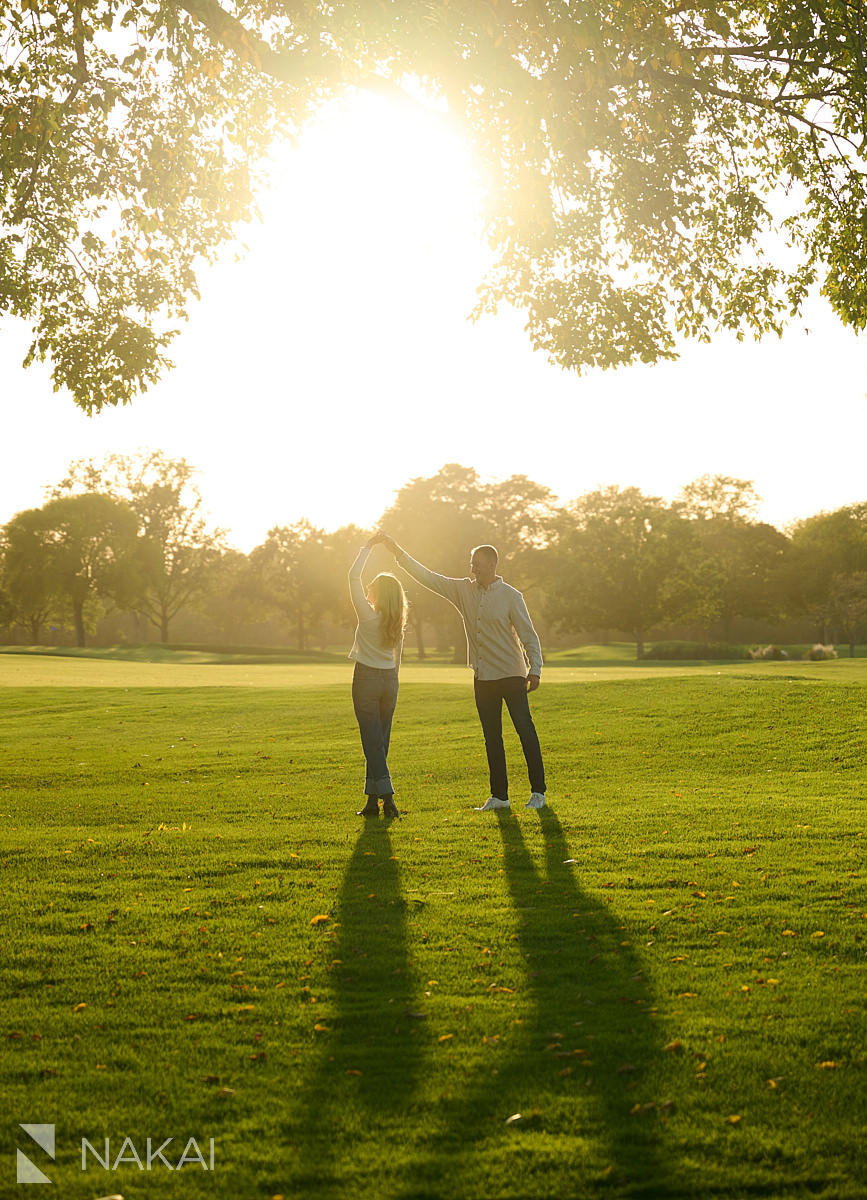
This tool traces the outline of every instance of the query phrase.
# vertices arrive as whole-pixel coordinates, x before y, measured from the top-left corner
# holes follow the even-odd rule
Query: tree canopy
[[[55,605],[70,609],[78,647],[85,647],[89,617],[88,606],[98,595],[129,608],[138,586],[138,566],[136,558],[136,515],[125,502],[107,494],[93,492],[77,495],[63,495],[50,500],[41,508],[26,510],[16,515],[3,529],[4,575],[34,637]]]
[[[570,630],[605,627],[609,623],[635,636],[638,658],[643,654],[644,636],[655,624],[687,615],[697,599],[691,561],[697,549],[693,526],[659,498],[646,496],[639,489],[611,486],[579,497],[565,511],[556,548],[551,553],[549,612],[562,627]]]
[[[208,591],[210,569],[225,547],[225,530],[208,528],[202,497],[194,480],[195,469],[183,459],[172,459],[159,451],[141,451],[136,455],[108,455],[101,464],[91,460],[71,463],[67,476],[50,493],[55,497],[71,494],[104,493],[125,501],[136,515],[138,523],[139,586],[132,607],[160,629],[162,642],[169,642],[169,624],[181,609],[199,599]]]
[[[268,0],[0,0],[3,51],[0,69],[0,310],[26,319],[35,332],[28,360],[50,360],[54,379],[88,412],[132,399],[166,368],[169,343],[197,287],[197,271],[254,211],[268,146],[278,137],[295,134],[326,102],[364,88],[440,111],[471,142],[485,175],[483,224],[497,256],[476,311],[511,303],[526,312],[528,336],[555,361],[573,370],[674,357],[679,334],[706,339],[718,328],[757,333],[779,329],[818,281],[840,318],[860,329],[867,323],[867,178],[862,157],[867,139],[867,18],[862,0],[585,0],[404,0],[399,4],[315,0],[295,6]]]

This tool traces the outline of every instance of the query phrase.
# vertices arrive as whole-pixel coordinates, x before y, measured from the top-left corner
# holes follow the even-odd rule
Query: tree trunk
[[[413,620],[413,627],[416,635],[417,649],[417,657],[421,660],[426,659],[426,650],[424,642],[423,627],[423,623],[420,617],[414,615]]]
[[[41,619],[35,615],[31,615],[28,622],[28,627],[32,645],[38,645],[39,639],[42,623]]]
[[[637,631],[635,635],[636,637],[636,657],[638,660],[642,659],[644,652],[644,646],[643,631]]]
[[[164,606],[161,610],[160,635],[162,644],[167,644],[169,640],[169,616]]]
[[[298,649],[302,651],[306,650],[306,631],[303,611],[299,610],[297,624],[297,633]]]
[[[452,631],[453,649],[452,662],[465,664],[467,660],[467,645],[465,629],[464,623],[456,613],[450,624]]]
[[[76,636],[76,646],[83,649],[86,645],[86,638],[83,614],[83,602],[73,602],[74,622]]]

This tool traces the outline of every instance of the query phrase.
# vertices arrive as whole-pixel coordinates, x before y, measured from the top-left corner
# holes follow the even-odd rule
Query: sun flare
[[[270,188],[262,202],[263,220],[245,239],[251,251],[232,273],[222,308],[224,329],[210,333],[217,348],[224,337],[281,346],[285,354],[252,359],[249,382],[274,410],[273,435],[261,448],[263,489],[276,491],[268,506],[275,513],[304,513],[306,495],[321,490],[322,452],[328,445],[328,489],[334,513],[352,511],[361,438],[370,438],[369,417],[377,413],[381,426],[368,445],[375,457],[399,454],[414,391],[423,390],[424,360],[444,355],[456,328],[461,338],[488,260],[479,225],[480,187],[472,155],[439,113],[363,95],[350,106],[334,111],[307,131],[297,148],[283,148],[275,154]],[[285,447],[298,448],[299,406],[309,415],[304,424],[320,431],[322,441],[307,439],[286,480]],[[250,525],[263,506],[262,490],[251,496],[238,496],[238,526]],[[334,336],[327,355],[321,352],[330,332]]]

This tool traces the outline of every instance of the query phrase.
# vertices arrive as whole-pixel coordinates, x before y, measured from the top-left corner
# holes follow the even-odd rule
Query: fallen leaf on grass
[[[317,926],[325,922],[327,922],[330,918],[328,914],[318,914],[311,919],[310,924],[312,926]]]
[[[820,938],[825,936],[824,931],[816,931],[811,934],[811,938]]]
[[[839,1065],[837,1062],[831,1061],[823,1061],[817,1064],[819,1069],[838,1069]]]
[[[782,936],[793,937],[797,936],[796,932],[788,929],[782,931]]]
[[[216,1075],[204,1075],[200,1077],[201,1082],[209,1084],[218,1084],[220,1081],[220,1077]]]
[[[362,1076],[362,1072],[357,1069],[347,1069],[345,1073],[346,1075],[359,1077]]]
[[[454,1034],[446,1034],[439,1037],[438,1040],[439,1044],[449,1040],[453,1038]]]
[[[674,1052],[678,1053],[683,1050],[683,1046],[681,1040],[674,1040],[662,1048],[666,1052]]]
[[[219,1088],[217,1095],[227,1098],[233,1096],[236,1094],[234,1089],[226,1087]]]
[[[87,1002],[81,1002],[74,1007],[73,1012],[77,1012],[81,1011],[87,1007]]]
[[[637,1102],[630,1110],[630,1115],[646,1115],[655,1110],[656,1106],[655,1102],[649,1102],[642,1104]]]
[[[735,1125],[739,1123],[742,1119],[741,1115],[732,1115],[726,1118],[726,1123],[731,1125]]]
[[[623,1064],[618,1070],[618,1074],[623,1074],[633,1072],[637,1069],[633,1064]]]
[[[325,1025],[317,1022],[314,1026],[314,1032],[327,1032],[329,1028]]]

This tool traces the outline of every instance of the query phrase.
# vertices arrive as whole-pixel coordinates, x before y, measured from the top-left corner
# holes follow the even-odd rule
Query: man
[[[394,555],[398,565],[417,582],[451,602],[461,614],[467,639],[468,661],[474,672],[475,701],[484,735],[490,775],[491,796],[477,812],[510,808],[507,771],[502,731],[502,706],[504,700],[523,748],[532,793],[526,807],[544,808],[546,787],[543,762],[538,737],[529,708],[528,694],[540,686],[542,659],[540,644],[521,593],[504,582],[497,572],[498,553],[493,546],[477,546],[471,554],[471,578],[450,578],[437,574],[412,559],[393,539],[382,533],[382,541]]]

